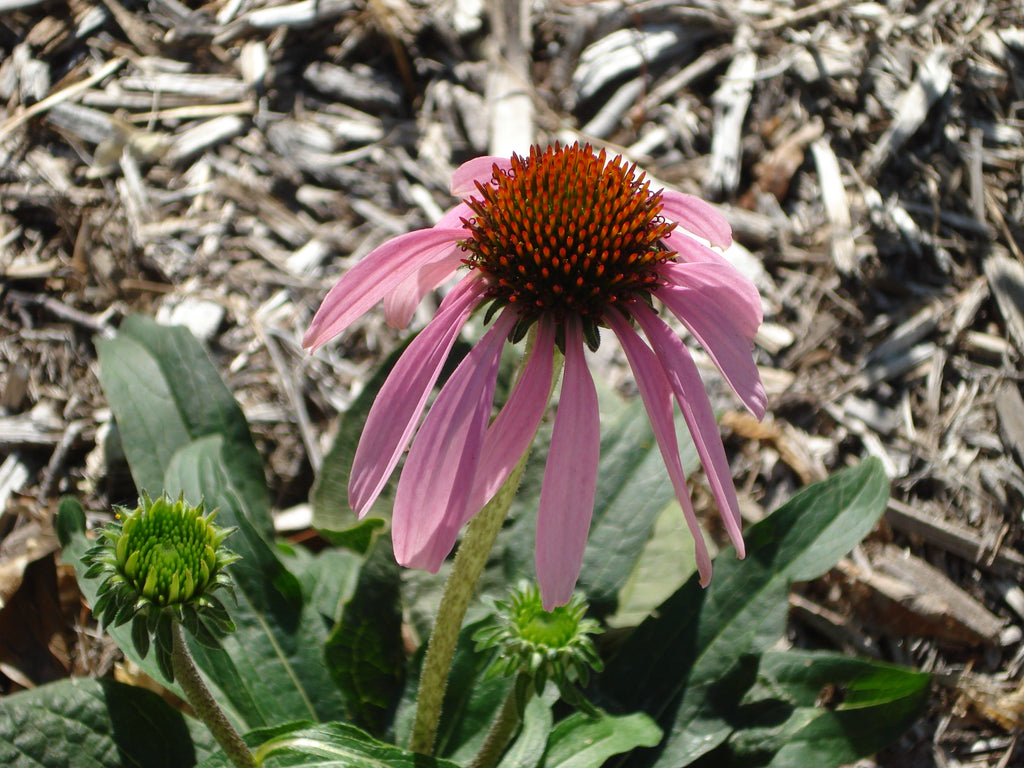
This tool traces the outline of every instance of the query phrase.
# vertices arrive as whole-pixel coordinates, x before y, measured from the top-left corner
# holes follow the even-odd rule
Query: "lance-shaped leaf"
[[[787,593],[792,582],[813,579],[824,573],[869,532],[884,509],[888,494],[888,482],[878,460],[869,458],[860,465],[807,488],[746,532],[747,558],[739,562],[730,548],[715,560],[715,573],[710,587],[702,591],[695,577],[660,606],[656,614],[641,624],[608,665],[599,686],[627,711],[643,710],[661,723],[668,733],[658,752],[650,753],[630,764],[677,768],[691,762],[724,742],[734,730],[730,721],[751,680],[751,656],[764,652],[783,635],[788,608]]]

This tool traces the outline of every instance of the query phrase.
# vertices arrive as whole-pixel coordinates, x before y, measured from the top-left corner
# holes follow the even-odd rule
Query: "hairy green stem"
[[[514,682],[489,729],[484,742],[468,768],[492,768],[497,762],[518,726],[520,719],[519,709],[516,699],[516,692],[517,686]]]
[[[495,540],[507,515],[523,474],[530,452],[528,447],[508,478],[495,495],[469,523],[445,585],[436,620],[430,636],[422,667],[416,706],[416,713],[410,740],[410,750],[429,755],[433,753],[445,689],[458,636],[466,611]],[[552,383],[552,391],[558,379],[563,358],[556,349]],[[523,367],[532,351],[535,329],[530,334]]]
[[[232,764],[238,768],[256,768],[256,761],[240,735],[231,724],[204,682],[185,643],[181,625],[174,621],[171,660],[175,679],[181,687],[198,718],[205,724]]]

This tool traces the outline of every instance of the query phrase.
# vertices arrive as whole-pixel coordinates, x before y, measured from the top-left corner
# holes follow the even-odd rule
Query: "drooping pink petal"
[[[507,171],[511,166],[511,159],[502,157],[482,156],[468,161],[459,166],[453,173],[450,187],[452,195],[463,199],[477,193],[476,183],[487,185],[493,178],[495,165],[501,171]]]
[[[596,488],[600,441],[599,412],[596,392],[584,355],[581,322],[570,316],[565,323],[565,365],[561,394],[555,420],[539,503],[535,553],[537,574],[544,610],[568,603],[579,574],[592,515]]]
[[[436,572],[454,545],[463,520],[467,499],[475,477],[492,406],[498,366],[503,345],[517,317],[513,312],[505,312],[463,360],[441,390],[414,439],[399,481],[392,518],[392,534],[395,556],[400,565]]]
[[[384,297],[385,318],[388,325],[397,328],[403,328],[407,326],[415,311],[425,295],[451,278],[462,264],[463,252],[454,244],[450,252],[435,262],[428,264],[402,282],[399,286]]]
[[[410,439],[434,384],[461,328],[486,291],[486,285],[472,274],[459,282],[448,295],[431,322],[420,332],[401,356],[379,392],[369,413],[354,458],[349,484],[349,503],[361,518],[366,514],[386,483]]]
[[[695,196],[670,190],[663,190],[662,199],[662,213],[666,219],[676,222],[680,227],[708,241],[713,245],[722,248],[728,247],[732,241],[731,228],[721,213],[714,206]]]
[[[503,408],[488,429],[485,438],[479,467],[466,509],[467,520],[487,503],[507,479],[522,455],[530,446],[547,405],[552,384],[554,339],[554,326],[544,318],[538,322],[535,344],[527,364]]]
[[[634,302],[629,309],[639,322],[662,366],[681,409],[707,477],[710,488],[718,506],[725,528],[740,558],[744,556],[745,548],[743,543],[737,497],[715,417],[695,363],[681,339],[643,302]]]
[[[662,274],[671,282],[660,287],[656,295],[687,328],[704,348],[738,397],[756,418],[763,419],[767,404],[765,390],[752,356],[753,339],[763,319],[762,304],[756,288],[735,267],[705,262],[701,263],[667,263],[662,266]]]
[[[445,254],[459,238],[464,236],[464,230],[430,228],[413,232],[393,238],[373,250],[348,271],[330,291],[318,310],[303,340],[303,346],[312,351],[339,333],[352,322],[421,268]]]
[[[700,584],[705,587],[710,583],[712,572],[712,563],[701,528],[691,502],[679,456],[679,450],[674,425],[672,391],[661,364],[651,350],[638,336],[633,328],[616,312],[609,312],[607,318],[624,351],[635,378],[671,481],[689,529],[694,540],[695,559],[700,577]]]

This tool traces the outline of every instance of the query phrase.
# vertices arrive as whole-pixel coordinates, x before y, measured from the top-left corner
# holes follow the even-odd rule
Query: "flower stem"
[[[416,713],[410,741],[410,750],[429,755],[433,752],[449,672],[460,629],[468,606],[495,540],[507,515],[518,487],[530,453],[529,446],[504,483],[479,514],[470,520],[445,585],[436,620],[430,636],[422,667],[416,707]],[[556,349],[552,383],[552,391],[559,377],[563,358]],[[523,366],[532,352],[536,332],[532,329],[529,337]]]
[[[492,768],[497,762],[513,734],[520,720],[519,709],[516,699],[517,684],[513,683],[479,750],[468,768]],[[532,691],[532,684],[528,690]]]
[[[174,675],[199,719],[203,721],[232,764],[238,768],[256,768],[256,762],[252,754],[237,731],[233,727],[207,687],[200,674],[186,645],[180,624],[174,621],[172,635],[172,649],[171,658]]]

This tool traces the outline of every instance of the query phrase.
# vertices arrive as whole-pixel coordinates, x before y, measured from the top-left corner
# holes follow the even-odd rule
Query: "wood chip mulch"
[[[826,577],[793,590],[790,640],[802,646],[835,648],[932,670],[937,681],[928,715],[896,745],[861,766],[1024,766],[1024,590],[1024,405],[1021,361],[1024,351],[1024,13],[1018,0],[959,0],[791,3],[774,0],[535,2],[368,0],[215,0],[187,5],[177,0],[0,0],[0,662],[0,692],[12,692],[69,674],[104,674],[117,655],[88,622],[67,567],[59,564],[49,521],[59,495],[72,492],[99,510],[134,494],[96,376],[95,336],[110,334],[129,312],[187,325],[205,342],[253,426],[279,509],[300,516],[335,420],[398,336],[373,315],[313,358],[301,351],[300,339],[321,297],[342,271],[388,237],[432,224],[452,202],[447,190],[450,171],[465,159],[540,142],[582,140],[623,153],[660,181],[721,203],[736,233],[731,258],[757,282],[766,306],[757,354],[769,395],[769,417],[761,424],[729,409],[721,420],[746,515],[756,520],[801,487],[867,455],[880,456],[893,480],[890,507],[875,533]],[[608,377],[621,379],[622,361],[602,348]],[[722,407],[736,403],[709,377]]]

